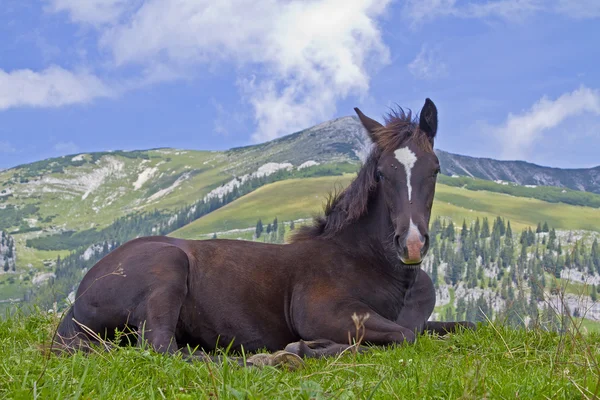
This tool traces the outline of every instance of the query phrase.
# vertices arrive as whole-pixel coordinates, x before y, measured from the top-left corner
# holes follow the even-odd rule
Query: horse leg
[[[346,304],[334,303],[311,304],[311,311],[305,312],[301,311],[297,313],[308,318],[295,322],[300,336],[305,339],[287,345],[285,350],[301,356],[315,358],[338,355],[347,351],[355,351],[362,352],[368,349],[360,344],[382,345],[412,343],[416,340],[414,331],[398,324],[382,316],[365,304],[354,301]],[[357,320],[354,315],[358,316]]]
[[[476,325],[468,321],[454,322],[428,321],[434,309],[436,300],[435,289],[430,277],[422,270],[421,270],[414,284],[407,292],[405,298],[404,306],[397,320],[400,325],[413,329],[418,333],[428,332],[442,335],[455,332],[461,328],[472,329],[476,329]]]
[[[306,341],[302,340],[288,344],[285,348],[285,351],[298,355],[299,357],[314,358],[318,358],[339,355],[347,351],[354,352],[365,352],[368,348],[364,346],[337,343],[333,341],[325,339]]]
[[[187,279],[189,264],[186,253],[175,247],[168,247],[160,250],[162,254],[156,257],[156,261],[169,261],[169,268],[155,264],[148,269],[148,280],[147,285],[149,294],[136,313],[135,319],[139,321],[138,330],[138,344],[148,343],[156,351],[162,353],[175,353],[178,349],[176,338],[176,330],[181,308],[187,294]]]

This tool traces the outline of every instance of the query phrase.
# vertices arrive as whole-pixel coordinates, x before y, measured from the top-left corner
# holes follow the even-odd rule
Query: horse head
[[[373,170],[376,184],[375,193],[384,199],[393,229],[393,245],[399,260],[405,265],[415,266],[420,264],[429,249],[429,239],[428,228],[434,196],[437,176],[440,171],[439,161],[433,150],[434,141],[437,131],[437,108],[430,99],[426,99],[418,120],[411,119],[411,112],[406,113],[401,109],[391,112],[386,116],[384,125],[366,116],[357,107],[355,110],[373,142],[375,147],[372,153],[376,166]]]

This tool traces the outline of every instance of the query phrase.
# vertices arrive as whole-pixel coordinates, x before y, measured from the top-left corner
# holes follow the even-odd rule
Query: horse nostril
[[[429,240],[430,242],[429,234],[427,234],[424,236],[423,245],[421,251],[423,257],[427,252],[429,247]]]
[[[394,244],[398,252],[399,251],[403,248],[400,243],[400,237],[399,235],[395,235],[394,238]]]

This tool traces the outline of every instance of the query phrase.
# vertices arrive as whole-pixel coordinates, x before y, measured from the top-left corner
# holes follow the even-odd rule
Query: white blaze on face
[[[411,175],[412,169],[416,163],[417,159],[416,155],[407,147],[403,147],[395,151],[395,156],[399,163],[403,165],[406,173],[408,194],[409,201],[411,200],[412,190],[411,179]]]

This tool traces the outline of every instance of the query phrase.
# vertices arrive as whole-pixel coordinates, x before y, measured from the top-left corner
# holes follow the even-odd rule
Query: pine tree
[[[255,231],[255,235],[257,239],[260,238],[261,235],[263,231],[263,225],[261,219],[259,219],[257,223]]]
[[[9,267],[8,260],[5,260],[4,266],[3,268],[4,272],[8,272],[9,271]]]
[[[506,231],[505,244],[512,247],[513,243],[512,231],[510,223],[510,221],[509,220],[507,226]]]
[[[552,228],[549,233],[548,238],[548,242],[547,246],[548,250],[554,250],[556,245],[555,243],[556,241],[556,232],[554,228]]]
[[[466,220],[463,219],[463,223],[461,231],[461,241],[463,244],[468,234],[468,229],[466,224]]]
[[[469,288],[473,288],[477,286],[476,265],[474,259],[470,259],[467,263],[466,273],[466,277],[467,285]]]
[[[549,232],[549,227],[546,221],[545,221],[542,228],[542,232]]]
[[[269,234],[272,232],[272,225],[269,223],[267,226],[266,233]]]
[[[488,219],[489,218],[485,217],[483,219],[480,237],[483,239],[490,237],[490,231]]]
[[[442,231],[442,225],[440,217],[438,216],[433,222],[431,225],[430,232],[430,236],[433,240],[433,237]]]
[[[452,265],[452,284],[455,285],[462,279],[464,268],[464,264],[465,264],[462,260],[458,259],[459,260],[455,259]]]
[[[481,230],[479,217],[477,217],[473,230],[474,235],[477,240],[480,236],[480,234]]]
[[[591,261],[592,265],[596,268],[597,271],[600,275],[600,251],[598,242],[597,238],[596,238],[593,243],[591,249],[590,258],[591,256]]]
[[[452,221],[450,221],[450,222],[446,229],[446,239],[447,237],[449,241],[454,242],[455,240],[455,230],[454,225]]]
[[[439,287],[438,280],[438,259],[436,258],[435,257],[432,263],[432,268],[431,279],[436,289]]]
[[[273,232],[277,232],[278,230],[278,220],[276,216],[275,218],[272,225],[272,230]]]
[[[217,239],[217,233],[215,233],[217,232],[213,233],[212,239]]]
[[[503,219],[498,216],[497,219],[497,223],[500,235],[500,236],[504,236],[506,231],[506,226]]]
[[[470,300],[467,302],[467,306],[465,319],[469,321],[475,321],[477,317],[477,308],[476,304],[474,300]]]
[[[562,246],[560,241],[559,239],[558,248],[557,246],[557,251],[558,255],[562,255]]]
[[[290,222],[290,231],[295,229],[295,224],[293,220]]]
[[[519,243],[522,245],[527,245],[528,242],[527,231],[525,228],[521,233],[520,240],[519,238]]]
[[[538,234],[542,232],[542,227],[541,223],[538,222],[536,230],[537,235]]]

